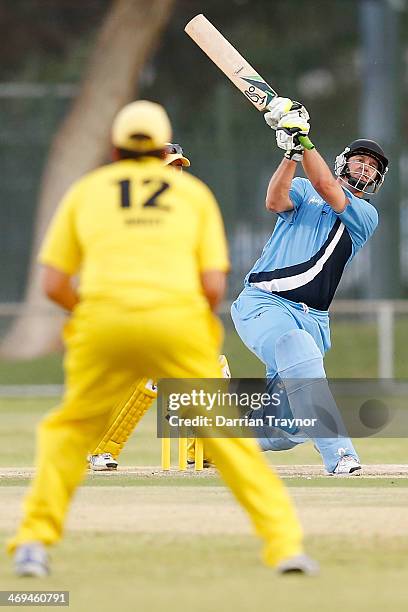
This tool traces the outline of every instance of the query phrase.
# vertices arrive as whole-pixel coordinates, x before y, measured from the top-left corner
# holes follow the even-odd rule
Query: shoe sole
[[[49,575],[49,570],[46,566],[38,564],[26,564],[21,567],[17,566],[15,569],[15,572],[18,577],[44,577]]]
[[[351,468],[349,472],[335,473],[330,473],[327,475],[332,476],[339,477],[356,476],[360,476],[362,473],[362,468],[361,466],[359,467]]]
[[[315,576],[319,574],[319,565],[313,560],[309,558],[299,559],[290,559],[278,566],[277,571],[277,575],[290,575],[294,574],[296,575]]]
[[[118,465],[109,464],[108,465],[101,467],[90,466],[90,469],[93,471],[113,471],[117,470]]]

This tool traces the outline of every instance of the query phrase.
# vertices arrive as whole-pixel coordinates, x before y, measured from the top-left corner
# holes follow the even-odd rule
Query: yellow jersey
[[[141,160],[122,160],[100,168],[86,175],[74,184],[63,199],[50,225],[40,252],[39,261],[71,275],[79,274],[79,292],[81,300],[107,300],[138,308],[149,308],[163,304],[203,302],[204,298],[199,274],[207,270],[229,271],[229,263],[224,228],[217,202],[207,186],[191,174],[180,173],[156,158],[145,158]]]

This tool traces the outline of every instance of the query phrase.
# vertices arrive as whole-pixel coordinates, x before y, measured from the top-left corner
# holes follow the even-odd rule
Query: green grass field
[[[65,539],[52,552],[53,576],[41,581],[16,580],[4,552],[0,565],[0,589],[70,590],[70,609],[80,612],[93,610],[126,612],[131,610],[179,612],[238,611],[271,609],[286,612],[344,612],[402,611],[406,609],[408,558],[408,467],[406,476],[338,478],[300,474],[284,479],[296,504],[305,532],[307,549],[321,562],[322,574],[314,579],[295,577],[278,578],[260,562],[260,544],[252,534],[247,519],[214,472],[163,475],[156,470],[123,471],[116,474],[90,474],[75,499],[69,517]],[[21,511],[21,501],[29,481],[28,468],[33,465],[35,428],[42,415],[56,403],[56,398],[0,398],[0,539],[3,544],[15,528]],[[375,377],[377,373],[376,326],[359,322],[334,324],[332,336],[334,348],[326,360],[328,375],[335,377]],[[53,355],[30,362],[0,362],[0,384],[45,384],[62,382],[61,355]],[[160,461],[160,442],[156,437],[155,411],[152,407],[120,457],[122,466],[158,466]],[[407,462],[407,441],[398,439],[362,439],[355,442],[364,464],[403,464]],[[258,377],[263,375],[263,365],[245,349],[237,336],[228,331],[225,346],[234,376]],[[320,458],[309,443],[289,452],[269,454],[268,461],[286,471],[292,466],[320,466]],[[396,336],[397,376],[408,378],[408,361],[402,357],[408,340],[407,327],[399,325]]]
[[[368,321],[351,319],[346,322],[342,320],[332,324],[332,348],[325,358],[325,365],[328,376],[335,378],[376,378],[378,374],[378,364],[377,329],[375,323]],[[62,361],[61,355],[51,355],[28,361],[10,361],[0,360],[0,384],[60,384],[63,380],[61,367]],[[226,319],[226,333],[224,351],[230,360],[233,377],[262,377],[264,373],[264,368],[262,364],[243,344]],[[395,329],[395,376],[399,378],[408,378],[408,360],[406,356],[406,347],[408,343],[408,322],[404,319],[397,319]]]
[[[181,475],[173,472],[169,475],[91,474],[76,497],[70,514],[65,540],[52,551],[53,575],[41,581],[15,579],[4,555],[0,566],[1,589],[70,590],[70,608],[75,611],[144,610],[178,612],[181,608],[201,612],[210,610],[244,611],[252,608],[310,612],[316,610],[373,612],[388,607],[394,611],[405,610],[408,542],[408,478],[358,478],[302,477],[286,479],[305,529],[307,549],[322,563],[321,576],[311,579],[296,577],[278,578],[260,563],[260,544],[252,534],[246,518],[216,475]],[[33,434],[37,422],[55,401],[41,398],[3,399],[0,403],[1,434],[0,475],[1,498],[0,535],[2,542],[12,533],[21,510],[21,500],[28,482],[27,477],[5,477],[5,468],[14,466],[24,468],[33,464]],[[158,466],[160,443],[155,437],[155,411],[151,409],[121,456],[121,464],[128,466]],[[371,440],[356,441],[365,463],[404,463],[406,459],[406,442],[402,440]],[[319,458],[310,444],[288,452],[268,454],[272,464],[319,464]]]

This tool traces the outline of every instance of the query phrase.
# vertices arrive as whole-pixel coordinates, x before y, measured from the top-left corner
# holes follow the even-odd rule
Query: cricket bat
[[[198,14],[185,25],[185,31],[192,39],[247,98],[259,111],[267,110],[269,104],[278,94],[254,69],[225,38],[203,14]]]

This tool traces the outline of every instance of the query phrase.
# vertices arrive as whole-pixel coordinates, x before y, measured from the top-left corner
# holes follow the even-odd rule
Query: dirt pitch
[[[249,534],[251,530],[247,517],[226,489],[218,486],[146,486],[130,487],[112,486],[108,485],[101,487],[83,487],[79,490],[70,513],[68,529],[75,531],[87,531],[105,533],[113,532],[190,535]],[[291,491],[307,535],[346,535],[387,537],[408,535],[408,523],[405,518],[408,505],[408,488],[388,489],[377,487],[344,489],[340,487],[323,488],[324,487],[294,487]],[[21,501],[26,489],[22,486],[3,487],[2,496],[3,511],[0,516],[0,531],[12,531],[21,512]]]
[[[248,534],[251,530],[247,519],[226,488],[207,482],[216,476],[216,470],[208,469],[198,473],[191,470],[183,472],[173,469],[169,472],[164,472],[155,467],[123,467],[116,472],[89,473],[90,480],[98,480],[102,487],[84,486],[78,491],[67,528],[77,531],[182,534],[210,535],[215,534]],[[357,483],[367,479],[408,478],[408,468],[404,465],[376,465],[364,466],[363,475],[353,478],[355,487],[345,489],[342,485],[343,478],[333,478],[333,486],[319,486],[319,480],[329,478],[320,465],[302,466],[274,466],[279,474],[286,478],[302,478],[315,481],[312,486],[296,486],[291,488],[291,492],[308,535],[344,535],[352,533],[356,535],[385,537],[408,535],[408,523],[405,518],[408,505],[408,487],[396,488],[385,488],[381,486],[359,487]],[[17,484],[2,489],[3,507],[7,509],[0,517],[0,530],[12,530],[20,511],[21,501],[27,486],[23,481],[33,475],[34,468],[0,468],[0,482],[8,479],[21,480],[21,486]],[[187,487],[171,481],[176,476],[193,480],[195,485]],[[129,475],[139,480],[138,486],[121,486],[121,477],[129,481]],[[160,479],[160,486],[144,485],[143,479]],[[207,479],[205,486],[199,484],[202,479]],[[169,480],[168,485],[164,483],[165,478]],[[342,513],[339,521],[339,507]]]
[[[190,478],[203,478],[214,477],[217,472],[213,469],[206,469],[201,472],[195,472],[192,468],[184,472],[173,468],[168,472],[165,472],[156,466],[127,467],[120,467],[119,471],[107,472],[89,472],[90,478],[118,478],[133,475],[139,478],[166,478],[174,476]],[[326,478],[328,477],[323,467],[319,465],[274,465],[273,467],[279,475],[285,478]],[[360,478],[408,478],[408,465],[400,464],[389,464],[375,465],[371,464],[369,465],[363,465],[363,470]],[[34,468],[30,467],[0,467],[0,480],[9,478],[18,479],[24,479],[31,478],[34,473]]]

